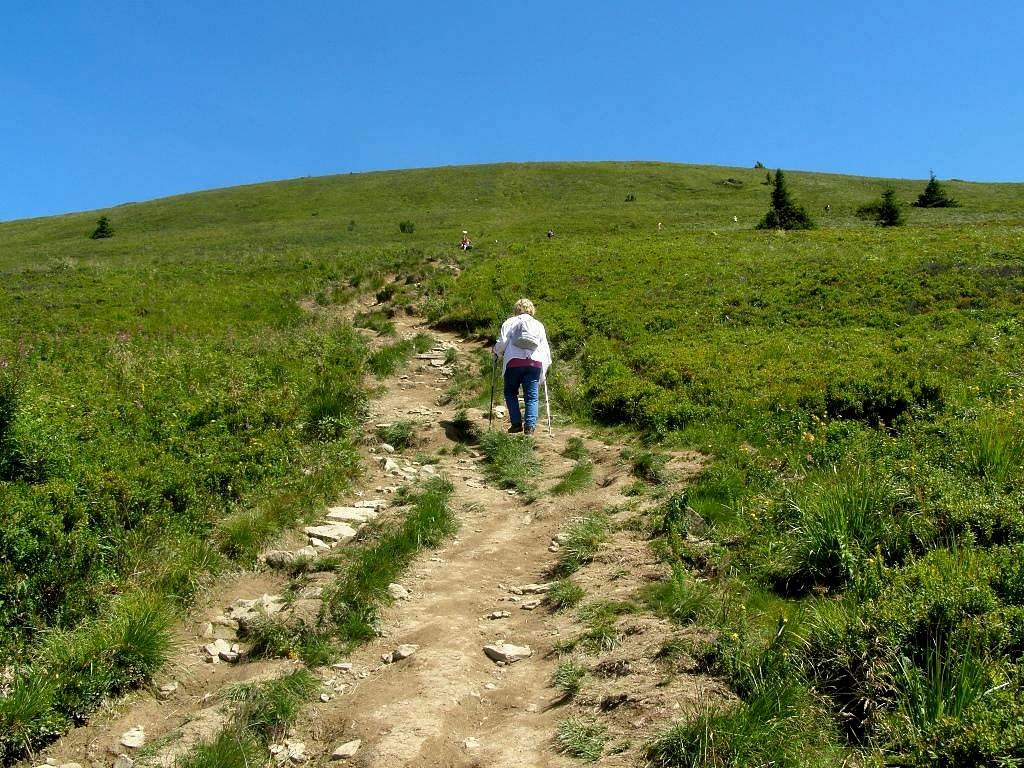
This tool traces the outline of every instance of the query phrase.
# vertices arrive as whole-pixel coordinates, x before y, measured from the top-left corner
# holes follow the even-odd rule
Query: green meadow
[[[1024,292],[1024,185],[943,182],[960,208],[906,209],[907,227],[880,230],[855,215],[889,184],[906,203],[926,182],[787,172],[790,190],[818,224],[807,233],[754,231],[768,204],[765,170],[646,163],[593,163],[478,166],[324,177],[218,190],[79,214],[0,224],[0,727],[0,754],[6,762],[85,717],[102,698],[144,681],[166,658],[170,625],[209,573],[251,562],[265,540],[342,491],[360,472],[355,449],[375,369],[358,334],[332,310],[359,292],[380,290],[389,276],[417,285],[430,320],[471,334],[490,335],[519,295],[532,297],[556,347],[553,391],[563,412],[612,432],[640,438],[650,450],[697,447],[712,460],[685,498],[661,498],[652,531],[682,575],[663,598],[687,603],[680,615],[721,630],[713,647],[699,651],[703,668],[730,681],[742,706],[675,726],[648,748],[654,765],[833,765],[844,757],[902,765],[989,765],[1024,755],[1024,534],[1021,299]],[[689,540],[689,506],[708,524],[699,548]],[[115,237],[89,240],[99,215],[109,216]],[[475,239],[467,255],[454,247],[463,228]]]

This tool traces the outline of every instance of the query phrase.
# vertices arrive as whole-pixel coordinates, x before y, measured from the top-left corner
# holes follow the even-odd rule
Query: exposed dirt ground
[[[622,466],[619,447],[605,445],[574,426],[557,426],[552,437],[538,429],[538,452],[543,467],[542,492],[574,465],[561,454],[569,437],[583,438],[594,465],[595,484],[573,495],[542,495],[534,502],[488,484],[478,453],[453,454],[443,425],[455,416],[455,407],[437,405],[450,371],[436,359],[417,359],[389,381],[373,404],[368,427],[405,418],[418,422],[419,446],[392,457],[421,479],[428,471],[412,463],[416,454],[446,452],[434,468],[454,482],[453,504],[461,531],[437,550],[424,551],[400,580],[411,596],[386,609],[382,635],[350,655],[351,669],[319,668],[324,695],[307,707],[295,728],[311,764],[328,763],[337,744],[360,738],[361,749],[344,764],[367,767],[487,766],[491,768],[571,765],[577,762],[556,752],[554,738],[559,722],[572,713],[594,714],[604,722],[619,753],[602,758],[601,765],[642,765],[638,747],[658,725],[730,699],[722,684],[693,672],[686,657],[667,663],[657,658],[661,647],[671,638],[705,639],[698,630],[684,630],[644,614],[619,618],[620,645],[602,653],[573,652],[592,671],[575,702],[563,702],[550,681],[560,659],[552,648],[578,636],[582,628],[573,611],[554,613],[544,605],[528,611],[512,587],[548,581],[558,554],[548,550],[553,538],[574,518],[596,509],[611,510],[616,523],[626,523],[644,504],[622,492],[634,480]],[[218,636],[235,643],[232,627],[216,623],[236,600],[283,594],[289,580],[283,571],[265,568],[222,577],[190,618],[177,628],[174,660],[152,688],[114,702],[36,757],[106,768],[122,753],[143,764],[170,764],[194,744],[215,734],[225,721],[219,694],[227,684],[276,677],[301,664],[287,659],[211,663],[204,646]],[[652,554],[642,534],[623,524],[599,552],[597,558],[573,577],[587,590],[587,600],[629,600],[645,585],[666,576],[665,566]],[[339,504],[392,497],[384,490],[408,482],[385,472],[367,440],[365,481]],[[477,345],[424,327],[418,318],[395,319],[401,337],[430,332],[440,349],[454,347],[457,361],[469,361]],[[486,643],[529,645],[533,656],[504,667],[493,663],[481,650]],[[122,734],[136,725],[145,728],[146,746],[135,750],[119,745]],[[408,642],[419,646],[413,656],[393,664],[382,664],[381,656]],[[699,456],[682,456],[674,468],[684,477],[699,470]],[[284,534],[278,545],[293,548],[308,544],[301,531]],[[470,415],[486,430],[485,413],[471,410]],[[487,618],[494,611],[508,611],[508,618]],[[177,682],[175,691],[158,689]]]

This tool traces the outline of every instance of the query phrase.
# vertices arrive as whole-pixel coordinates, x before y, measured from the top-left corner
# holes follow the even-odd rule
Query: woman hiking
[[[511,423],[509,433],[523,432],[527,435],[534,435],[538,418],[540,382],[545,379],[552,359],[544,325],[534,317],[536,310],[532,301],[524,298],[516,302],[515,314],[504,322],[493,351],[495,356],[503,358],[504,395]],[[520,387],[523,391],[525,406],[525,419],[520,410],[518,398]]]

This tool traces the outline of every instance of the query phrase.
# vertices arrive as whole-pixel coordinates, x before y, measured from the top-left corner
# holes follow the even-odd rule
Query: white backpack
[[[540,345],[542,340],[539,334],[530,329],[526,321],[522,320],[511,330],[510,337],[510,343],[517,348],[528,351],[535,351]]]

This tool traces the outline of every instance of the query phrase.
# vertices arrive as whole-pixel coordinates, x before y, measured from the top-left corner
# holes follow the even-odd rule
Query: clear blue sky
[[[644,159],[748,166],[758,159],[772,167],[920,178],[933,168],[941,178],[1024,181],[1024,11],[1019,0],[986,2],[730,2],[570,2],[523,0],[456,2],[302,1],[298,2],[67,2],[6,2],[0,36],[0,220],[86,209],[200,189],[282,178],[362,170],[517,160]]]

